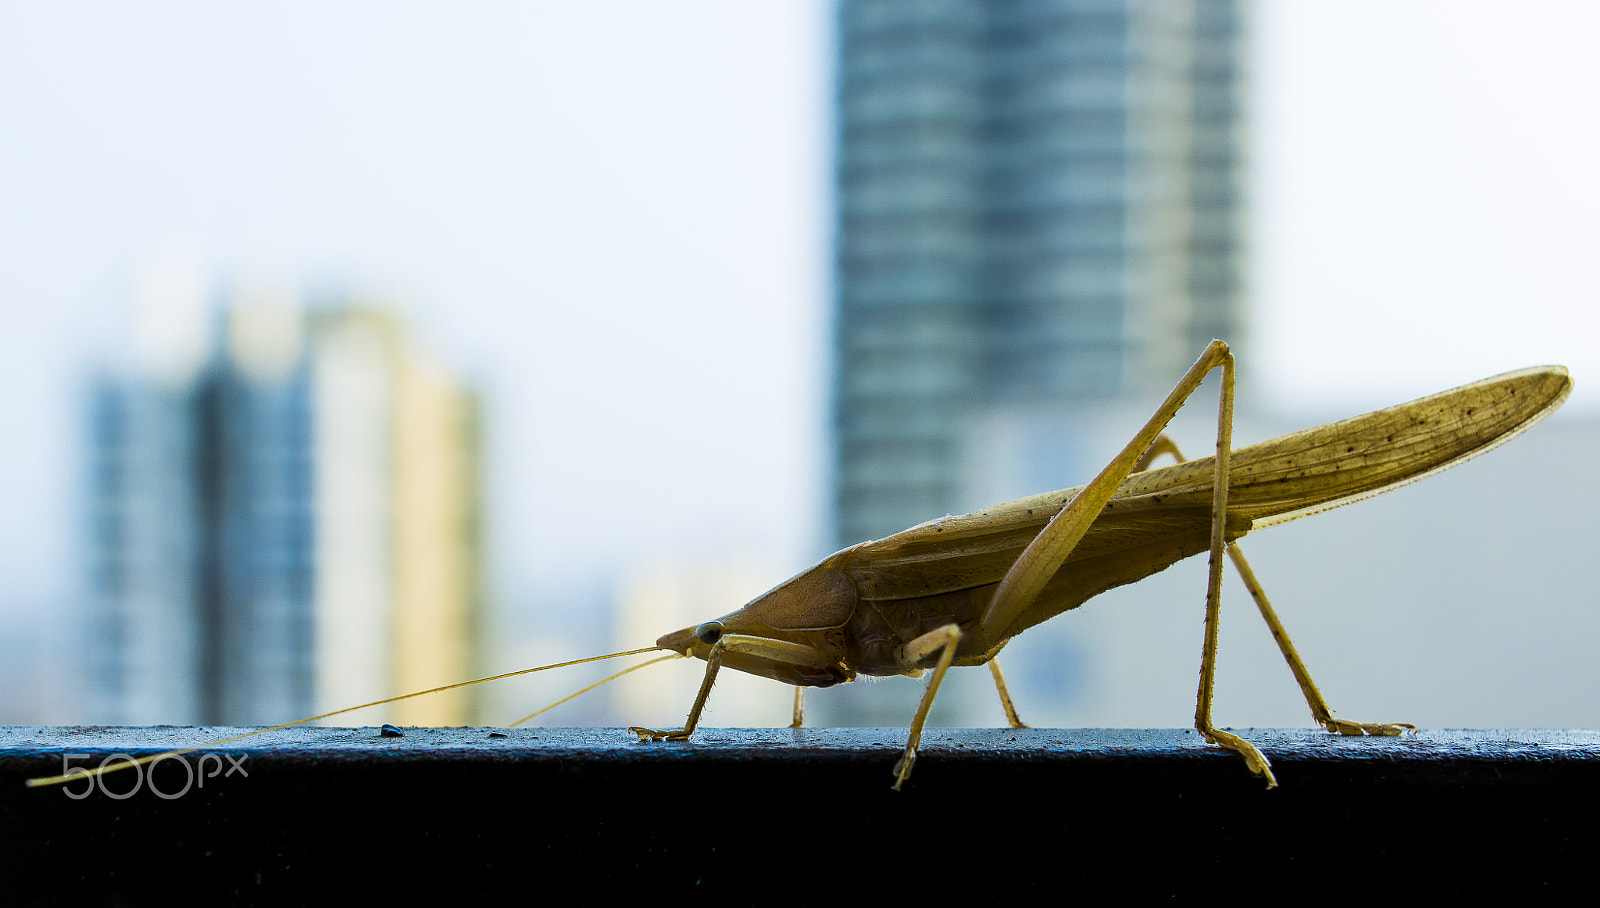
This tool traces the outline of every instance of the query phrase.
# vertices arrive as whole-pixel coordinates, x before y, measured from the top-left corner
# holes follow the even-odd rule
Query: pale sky
[[[488,395],[493,588],[505,600],[662,554],[748,555],[797,566],[823,552],[830,232],[831,5],[816,2],[526,3],[43,4],[0,1],[0,306],[9,343],[0,359],[0,501],[0,613],[54,608],[76,594],[83,381],[90,366],[125,353],[133,279],[150,261],[189,257],[217,280],[272,279],[355,288],[406,313],[425,342]],[[1347,415],[1532,363],[1565,362],[1578,379],[1569,412],[1600,410],[1596,251],[1600,246],[1600,6],[1581,2],[1261,2],[1254,15],[1252,327],[1237,349],[1242,379],[1271,407]]]
[[[1514,367],[1554,362],[1570,366],[1578,385],[1568,410],[1595,412],[1599,396],[1600,350],[1600,284],[1594,264],[1600,237],[1600,54],[1600,4],[1547,2],[1261,2],[1256,5],[1253,258],[1255,327],[1240,372],[1258,363],[1270,402],[1283,408],[1304,404],[1382,406]]]

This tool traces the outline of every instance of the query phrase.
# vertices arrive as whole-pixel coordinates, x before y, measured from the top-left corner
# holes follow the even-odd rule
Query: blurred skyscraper
[[[836,369],[836,527],[840,546],[891,533],[932,517],[989,504],[993,495],[1041,491],[1088,479],[1067,468],[1080,414],[1096,405],[1167,390],[1213,336],[1238,341],[1243,293],[1245,84],[1244,4],[1238,0],[844,0],[840,12]]]
[[[126,723],[265,724],[471,677],[478,667],[478,606],[480,597],[479,430],[477,400],[413,347],[393,317],[356,309],[302,314],[290,295],[235,301],[212,352],[190,351],[188,365],[99,379],[92,392],[89,514],[94,678],[100,720]],[[475,718],[470,690],[396,704],[396,720],[414,724],[462,724]]]

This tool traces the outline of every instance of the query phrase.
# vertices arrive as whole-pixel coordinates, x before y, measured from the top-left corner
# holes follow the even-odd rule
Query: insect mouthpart
[[[694,630],[694,637],[702,643],[709,645],[714,645],[720,640],[723,634],[723,625],[716,621],[701,623]]]

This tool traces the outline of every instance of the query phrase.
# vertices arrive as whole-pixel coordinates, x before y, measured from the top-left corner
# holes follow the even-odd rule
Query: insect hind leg
[[[1252,597],[1300,688],[1316,723],[1328,731],[1348,735],[1392,736],[1416,730],[1417,726],[1407,723],[1366,723],[1337,718],[1323,697],[1238,544],[1230,541],[1226,546],[1227,554]],[[1154,441],[1136,465],[1135,471],[1148,469],[1157,458],[1164,454],[1170,455],[1178,464],[1186,461],[1174,441],[1165,434]]]
[[[1252,771],[1265,776],[1270,788],[1276,785],[1266,758],[1252,743],[1215,728],[1209,715],[1214,683],[1220,596],[1221,560],[1223,556],[1235,383],[1234,357],[1224,341],[1214,340],[1129,443],[1038,532],[1000,581],[978,626],[981,633],[997,639],[1042,591],[1110,501],[1119,486],[1146,456],[1172,419],[1213,368],[1221,372],[1213,496],[1205,632],[1195,726],[1207,741],[1238,752]]]

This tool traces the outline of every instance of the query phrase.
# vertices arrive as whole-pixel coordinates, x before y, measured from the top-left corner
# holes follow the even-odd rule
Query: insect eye
[[[719,641],[723,634],[723,626],[718,622],[713,621],[701,624],[695,628],[694,635],[700,642],[709,645],[713,645]]]

